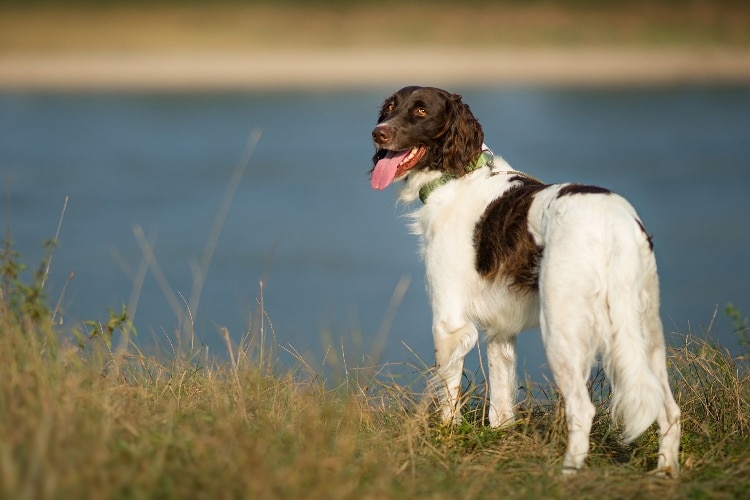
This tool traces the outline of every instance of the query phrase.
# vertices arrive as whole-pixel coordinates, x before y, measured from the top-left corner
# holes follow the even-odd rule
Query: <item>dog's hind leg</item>
[[[465,356],[476,344],[478,337],[478,330],[470,321],[453,321],[435,318],[433,326],[433,336],[436,360],[436,372],[433,386],[437,390],[442,421],[447,424],[459,424],[461,419],[460,404],[460,387]]]
[[[490,397],[489,420],[490,426],[497,427],[511,424],[515,420],[514,409],[516,398],[517,379],[516,372],[516,353],[515,349],[516,337],[497,334],[488,334],[487,353],[489,368]]]
[[[563,473],[575,472],[582,467],[589,451],[589,436],[595,412],[595,408],[591,401],[586,384],[589,376],[593,358],[596,351],[590,331],[592,326],[585,320],[577,320],[568,316],[565,322],[544,316],[550,310],[543,307],[541,317],[541,330],[549,364],[556,384],[565,403],[565,411],[568,436],[568,443],[562,465]],[[571,310],[581,310],[579,307]]]
[[[666,376],[666,371],[664,371],[665,375],[662,379],[662,383],[665,393],[665,402],[657,417],[657,421],[659,428],[659,456],[657,466],[657,472],[675,479],[679,477],[679,448],[681,432],[680,410],[673,398]]]
[[[575,377],[565,380],[562,384],[558,383],[565,402],[566,414],[566,422],[568,433],[568,443],[563,461],[563,473],[570,473],[581,469],[589,451],[589,437],[595,411],[595,407],[590,401],[584,377]]]
[[[657,416],[657,421],[659,428],[659,455],[656,472],[676,479],[679,475],[679,448],[681,432],[681,412],[673,397],[669,383],[666,365],[666,352],[661,322],[657,314],[652,314],[652,319],[649,326],[650,343],[650,364],[651,368],[658,378],[664,393],[664,403]]]

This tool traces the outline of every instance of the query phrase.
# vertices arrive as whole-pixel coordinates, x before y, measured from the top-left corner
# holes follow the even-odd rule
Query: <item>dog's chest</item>
[[[511,286],[517,281],[517,277],[505,276],[503,263],[499,262],[493,275],[489,276],[480,270],[479,261],[480,240],[476,237],[490,206],[515,185],[502,176],[494,176],[457,182],[439,189],[425,205],[412,214],[414,232],[420,235],[430,293],[442,293],[443,287],[465,290],[463,300],[468,308],[467,313],[477,321],[486,331],[499,332],[519,331],[535,324],[538,316],[538,302],[536,290],[531,286]],[[508,253],[498,253],[497,257],[501,259]]]
[[[475,230],[484,213],[484,207],[446,206],[441,210],[423,210],[420,215],[422,246],[429,292],[433,294],[457,293],[461,290],[459,301],[464,303],[465,313],[475,321],[490,335],[508,336],[533,326],[538,322],[539,301],[536,290],[509,286],[510,280],[504,276],[485,277],[477,270],[477,243],[475,239]]]
[[[475,257],[475,251],[473,237],[474,230],[488,203],[485,199],[467,189],[472,186],[462,186],[460,182],[455,182],[454,185],[446,186],[434,193],[428,203],[412,214],[413,223],[412,228],[413,232],[420,235],[422,242],[422,248],[426,258],[443,256],[457,260],[462,260],[473,264]]]

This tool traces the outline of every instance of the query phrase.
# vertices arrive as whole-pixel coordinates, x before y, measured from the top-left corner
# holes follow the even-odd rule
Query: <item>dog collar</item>
[[[429,195],[437,188],[453,180],[458,178],[458,176],[446,173],[440,177],[424,185],[419,191],[419,197],[423,204],[425,203]],[[492,167],[493,152],[485,149],[480,155],[476,161],[467,165],[465,169],[466,173],[469,173],[488,165]]]

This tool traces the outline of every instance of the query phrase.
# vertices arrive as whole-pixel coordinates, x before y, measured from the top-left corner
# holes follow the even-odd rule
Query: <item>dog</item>
[[[572,183],[547,185],[528,175],[507,168],[508,164],[485,147],[482,127],[459,95],[435,88],[407,86],[384,100],[372,136],[376,150],[370,172],[371,188],[381,191],[395,181],[403,181],[399,199],[408,203],[421,199],[422,205],[411,214],[413,231],[420,236],[432,311],[439,413],[445,424],[460,423],[460,386],[465,356],[476,344],[480,327],[486,334],[490,392],[489,425],[499,428],[513,423],[516,400],[515,338],[521,331],[539,325],[548,364],[564,401],[568,441],[562,464],[563,474],[581,469],[589,452],[589,435],[595,411],[586,384],[598,355],[613,390],[612,416],[623,423],[623,441],[632,442],[656,420],[659,428],[658,473],[676,478],[679,473],[680,410],[673,397],[667,375],[665,342],[659,312],[659,285],[652,241],[635,210],[625,199],[604,188]]]

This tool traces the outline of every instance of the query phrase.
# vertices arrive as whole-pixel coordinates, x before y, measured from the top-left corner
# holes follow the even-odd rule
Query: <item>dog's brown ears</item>
[[[481,153],[482,144],[484,140],[482,127],[472,113],[468,105],[464,104],[460,95],[456,94],[449,94],[448,103],[449,118],[446,124],[447,128],[445,133],[442,153],[443,157],[443,166],[446,172],[457,177],[465,175],[467,166],[475,161]]]

